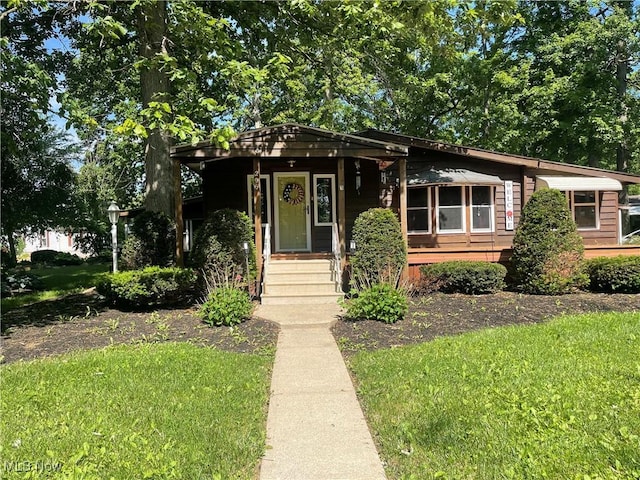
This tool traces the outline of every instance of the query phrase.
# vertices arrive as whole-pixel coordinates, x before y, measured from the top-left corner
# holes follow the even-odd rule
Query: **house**
[[[418,265],[455,259],[468,260],[506,261],[510,257],[513,237],[524,205],[536,189],[555,188],[564,192],[585,244],[586,257],[625,254],[640,254],[640,247],[620,244],[622,219],[626,207],[619,204],[619,194],[625,185],[640,183],[639,176],[478,149],[374,130],[345,134],[294,124],[286,124],[238,134],[227,151],[208,142],[174,147],[171,156],[200,174],[203,179],[203,214],[223,207],[246,211],[254,221],[257,251],[263,251],[267,261],[273,258],[316,258],[324,256],[338,259],[342,268],[346,263],[354,220],[362,211],[379,206],[390,208],[398,213],[407,243],[410,276],[418,275]]]
[[[77,233],[70,233],[62,229],[57,229],[49,228],[38,232],[29,230],[28,234],[23,236],[25,244],[23,252],[29,254],[41,250],[54,250],[60,252],[73,254],[82,257],[88,256],[80,250],[80,244],[81,234]]]

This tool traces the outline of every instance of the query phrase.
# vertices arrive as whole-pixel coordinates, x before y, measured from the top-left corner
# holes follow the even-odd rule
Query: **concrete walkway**
[[[273,321],[281,325],[271,385],[271,392],[267,424],[267,449],[261,464],[260,480],[292,479],[297,480],[359,480],[386,479],[383,468],[357,398],[349,374],[330,330],[340,311],[337,305],[260,305],[254,315]]]

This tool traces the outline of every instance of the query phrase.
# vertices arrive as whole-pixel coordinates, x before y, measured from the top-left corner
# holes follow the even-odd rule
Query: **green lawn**
[[[146,345],[117,347],[1,367],[2,392],[1,479],[25,478],[24,474],[10,470],[27,468],[54,471],[56,478],[109,479],[143,478],[226,479],[230,478],[255,479],[257,466],[265,445],[266,408],[272,357],[229,353],[187,344]]]
[[[509,478],[640,479],[640,313],[566,316],[542,325],[494,329],[447,338],[416,346],[356,354],[351,363],[369,423],[378,442],[390,479],[462,478],[485,479]]]
[[[38,276],[44,283],[46,290],[2,299],[0,307],[4,312],[28,304],[40,301],[54,299],[66,294],[80,291],[95,286],[97,279],[102,273],[110,271],[111,267],[109,264],[100,264],[86,265],[57,267],[35,268],[28,271]]]

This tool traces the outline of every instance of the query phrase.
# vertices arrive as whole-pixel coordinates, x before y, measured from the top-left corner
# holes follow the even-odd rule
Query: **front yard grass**
[[[272,356],[229,353],[187,344],[168,343],[106,348],[49,359],[18,363],[2,367],[2,433],[1,438],[2,478],[23,478],[29,468],[33,474],[44,472],[56,477],[94,479],[117,478],[177,478],[194,479],[231,478],[250,479],[256,477],[257,466],[264,449],[267,399]]]
[[[34,268],[27,272],[37,275],[41,279],[45,286],[45,290],[12,297],[2,298],[0,307],[3,312],[18,308],[22,306],[40,301],[56,299],[63,295],[78,292],[96,285],[99,276],[104,273],[110,271],[111,266],[108,264],[85,264],[74,266],[50,267]]]
[[[601,478],[640,479],[640,312],[565,316],[541,325],[496,328],[454,337],[439,338],[429,343],[393,349],[358,353],[351,358],[350,365],[355,374],[359,394],[390,479],[457,478],[491,479],[500,478]]]

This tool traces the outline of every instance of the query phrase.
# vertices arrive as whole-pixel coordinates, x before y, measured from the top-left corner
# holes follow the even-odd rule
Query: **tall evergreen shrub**
[[[195,233],[193,247],[190,253],[190,261],[193,267],[205,272],[208,277],[216,283],[226,283],[232,281],[236,274],[242,274],[246,276],[245,255],[242,243],[247,242],[249,246],[249,278],[255,276],[256,257],[255,246],[253,239],[253,226],[250,219],[246,213],[231,209],[224,209],[213,212]]]
[[[566,293],[577,287],[585,285],[587,278],[583,270],[583,243],[569,209],[566,198],[559,190],[544,189],[534,193],[523,209],[521,219],[516,231],[513,243],[513,253],[511,260],[517,284],[522,291],[533,294],[549,294],[553,295]]]
[[[356,252],[351,258],[351,263],[353,279],[357,284],[369,286],[380,283],[390,283],[397,286],[401,273],[407,262],[407,253],[399,220],[391,210],[382,208],[374,208],[360,214],[354,224],[352,236],[356,244]]]
[[[151,266],[169,267],[175,265],[176,227],[174,221],[166,215],[160,212],[144,211],[134,218],[130,233],[123,246],[120,265],[124,269],[131,270],[140,269]]]

